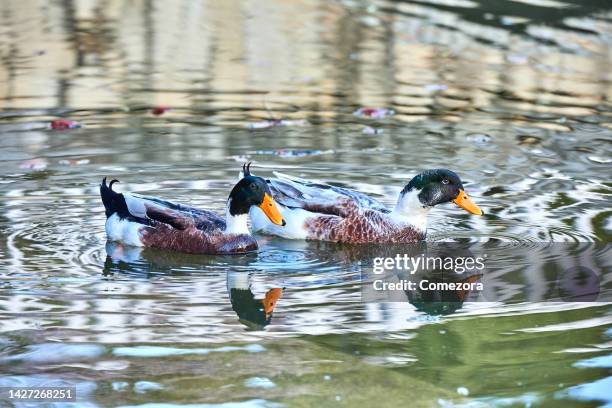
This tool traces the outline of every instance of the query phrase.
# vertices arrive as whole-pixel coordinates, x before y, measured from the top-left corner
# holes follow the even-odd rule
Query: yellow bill
[[[270,220],[274,224],[283,226],[287,224],[286,223],[281,214],[275,202],[271,196],[265,192],[263,202],[258,206]]]
[[[467,194],[464,190],[460,190],[458,196],[452,201],[457,205],[472,214],[479,215],[483,214],[482,210],[474,203],[471,200]]]

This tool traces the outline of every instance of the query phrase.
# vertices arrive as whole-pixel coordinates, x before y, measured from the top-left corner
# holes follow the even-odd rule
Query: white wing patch
[[[375,199],[357,191],[348,189],[310,181],[278,172],[273,173],[279,178],[270,180],[273,191],[277,192],[274,197],[277,201],[282,202],[291,207],[301,207],[318,206],[331,207],[338,205],[344,201],[349,200],[358,207],[365,209],[370,209],[384,212],[388,211],[384,205]]]
[[[146,210],[145,203],[150,206],[155,206],[163,208],[152,201],[147,199],[147,197],[134,193],[123,193],[129,212],[134,216],[140,218],[147,218],[146,214]]]

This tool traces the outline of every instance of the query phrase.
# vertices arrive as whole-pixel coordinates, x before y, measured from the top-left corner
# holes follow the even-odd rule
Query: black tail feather
[[[116,192],[112,190],[112,185],[119,180],[113,179],[107,186],[106,182],[107,178],[105,176],[100,186],[100,192],[101,198],[105,208],[105,213],[107,218],[110,217],[113,213],[117,212],[118,208],[119,201],[124,203],[124,200],[121,194]]]

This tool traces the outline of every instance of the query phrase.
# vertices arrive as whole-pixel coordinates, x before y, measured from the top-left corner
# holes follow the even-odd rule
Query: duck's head
[[[244,177],[234,186],[230,193],[228,200],[228,209],[231,216],[247,215],[251,206],[258,206],[270,220],[274,224],[284,226],[286,223],[281,214],[272,196],[272,194],[266,182],[263,178],[251,175],[248,166],[243,166]]]
[[[265,295],[265,299],[256,299],[250,288],[244,289],[230,288],[230,299],[233,309],[237,314],[241,323],[252,329],[261,330],[271,322],[273,311],[276,303],[282,294],[282,288],[274,288],[269,290]]]
[[[429,209],[439,204],[452,202],[472,214],[479,215],[483,214],[482,210],[475,204],[471,200],[465,191],[462,182],[457,174],[447,169],[435,169],[428,170],[416,176],[405,186],[400,195],[398,206],[403,207],[407,210],[416,207],[420,207],[425,209]]]

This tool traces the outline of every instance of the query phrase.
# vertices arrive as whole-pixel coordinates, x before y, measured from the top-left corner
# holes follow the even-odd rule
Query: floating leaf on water
[[[377,119],[381,119],[391,115],[395,114],[395,111],[391,109],[383,108],[367,107],[363,107],[353,112],[353,115],[357,116]]]
[[[379,128],[368,127],[370,126],[366,127],[362,130],[363,135],[364,134],[371,135],[376,135],[381,134],[385,131],[383,130],[385,129]]]
[[[160,105],[161,106],[156,106],[151,109],[151,113],[156,116],[164,114],[166,112],[171,110],[172,109],[168,106]]]
[[[58,120],[53,120],[50,124],[50,128],[56,130],[60,130],[71,129],[80,128],[81,124],[75,121],[62,119],[56,119]]]
[[[19,166],[19,168],[24,169],[26,169],[38,171],[45,170],[47,167],[49,163],[46,159],[38,158],[34,159],[33,159],[22,162]]]

